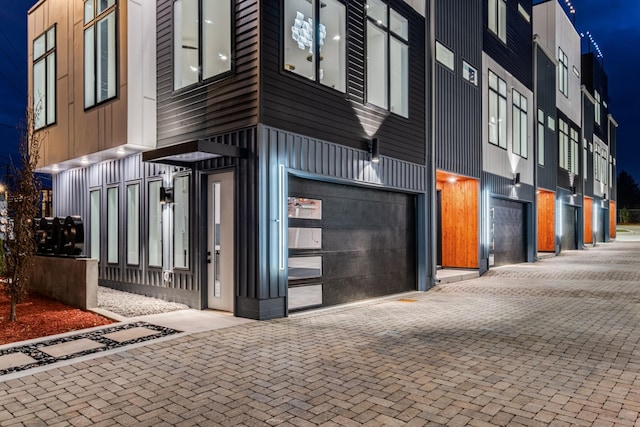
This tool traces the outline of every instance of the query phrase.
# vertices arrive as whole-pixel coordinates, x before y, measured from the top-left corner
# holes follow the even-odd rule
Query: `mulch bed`
[[[30,295],[24,298],[22,303],[18,304],[16,311],[18,320],[14,322],[9,322],[10,306],[10,301],[4,294],[0,292],[0,345],[68,332],[98,326],[114,323],[114,321],[94,313],[71,307],[49,299],[34,295]]]

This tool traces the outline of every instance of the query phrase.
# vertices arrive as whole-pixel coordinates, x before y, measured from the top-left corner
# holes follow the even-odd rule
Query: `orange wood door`
[[[538,251],[555,252],[555,193],[546,191],[541,191],[538,195]]]

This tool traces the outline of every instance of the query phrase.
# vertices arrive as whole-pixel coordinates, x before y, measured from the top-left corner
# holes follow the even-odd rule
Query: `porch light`
[[[373,138],[368,141],[368,145],[370,161],[374,163],[379,163],[380,159],[379,154],[379,139],[377,138]]]
[[[511,184],[517,188],[519,188],[521,185],[520,178],[520,174],[519,172],[515,174],[513,179]]]
[[[160,204],[174,203],[173,191],[173,187],[161,187],[160,190]]]
[[[574,198],[577,194],[577,189],[575,185],[574,185],[570,187],[571,194]]]

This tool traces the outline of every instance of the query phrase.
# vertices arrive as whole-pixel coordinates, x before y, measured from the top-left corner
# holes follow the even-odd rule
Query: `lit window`
[[[502,148],[507,148],[507,117],[506,82],[489,70],[489,120],[488,124],[489,136],[489,143],[496,145]]]
[[[569,131],[568,124],[564,120],[560,119],[558,121],[559,134],[558,132],[559,144],[559,166],[565,170],[569,170]]]
[[[119,239],[119,226],[118,222],[119,216],[118,187],[112,187],[107,189],[107,263],[118,263],[119,261],[118,251]]]
[[[455,70],[455,60],[453,51],[452,51],[436,40],[436,60],[448,68],[453,71]]]
[[[56,27],[54,26],[34,40],[33,45],[33,100],[34,128],[39,129],[52,124],[56,122]]]
[[[538,164],[544,167],[545,161],[545,115],[543,110],[538,109],[537,120],[537,133],[538,155]]]
[[[488,0],[488,26],[489,30],[496,34],[504,43],[507,43],[506,28],[506,0]]]
[[[472,84],[477,86],[478,82],[478,77],[476,68],[471,65],[465,61],[463,61],[463,64],[462,77],[466,80]]]
[[[183,176],[174,178],[174,196],[173,213],[174,231],[173,235],[174,239],[174,267],[181,268],[189,268],[189,176]]]
[[[408,117],[408,27],[408,20],[383,2],[379,0],[367,0],[367,18],[367,101],[401,116]]]
[[[559,51],[558,58],[559,63],[558,70],[558,79],[559,91],[566,96],[568,96],[568,59],[566,55],[560,47],[558,50]]]
[[[583,147],[583,161],[584,179],[587,180],[588,178],[588,171],[587,169],[588,155],[586,143],[585,144]]]
[[[90,251],[89,255],[94,259],[100,260],[100,230],[101,224],[100,220],[101,204],[100,198],[101,194],[101,190],[94,190],[90,192]]]
[[[139,199],[140,189],[140,184],[131,184],[127,186],[127,264],[134,265],[139,265],[139,241],[140,219]]]
[[[152,267],[158,267],[162,266],[162,206],[160,202],[160,190],[163,181],[157,180],[149,182],[148,187],[148,265]]]
[[[594,91],[595,101],[595,112],[594,112],[596,124],[600,125],[601,123],[601,97],[598,91]]]
[[[574,174],[579,174],[579,147],[578,132],[573,127],[570,131],[570,144],[571,142],[570,151],[570,171]]]
[[[527,124],[528,108],[528,103],[527,98],[514,89],[512,92],[512,140],[513,144],[512,149],[513,153],[518,155],[524,158],[528,158],[528,128]]]
[[[209,78],[221,75],[231,70],[231,51],[232,17],[230,1],[208,0],[176,0],[173,5],[174,55],[174,88],[179,89]]]
[[[346,92],[346,6],[338,0],[309,1],[303,0],[285,0],[283,25],[284,43],[284,69],[342,92]],[[319,56],[313,52],[320,52]]]
[[[112,98],[116,96],[117,53],[116,48],[116,0],[84,0],[84,107],[88,108]]]

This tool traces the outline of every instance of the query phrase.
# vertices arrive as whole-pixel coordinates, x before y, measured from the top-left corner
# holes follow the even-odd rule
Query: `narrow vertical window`
[[[100,238],[101,216],[101,202],[100,198],[101,194],[101,190],[94,190],[90,192],[90,254],[89,252],[90,257],[100,261]]]
[[[56,122],[56,27],[54,26],[34,40],[33,45],[33,102],[34,128],[39,129],[52,124]]]
[[[409,59],[408,40],[409,28],[408,19],[379,0],[368,0],[366,5],[367,17],[367,102],[389,110],[394,113],[408,118],[408,77]]]
[[[225,73],[231,70],[232,24],[231,1],[207,0],[176,0],[173,4],[174,56],[174,89],[179,89]]]
[[[594,91],[594,95],[596,102],[594,107],[595,107],[594,115],[596,124],[599,125],[601,124],[601,97],[598,91]]]
[[[543,110],[538,109],[537,120],[537,136],[538,158],[538,163],[541,167],[545,165],[545,115]]]
[[[174,179],[174,203],[173,207],[174,219],[174,267],[181,268],[189,268],[189,176],[179,177]]]
[[[505,43],[507,42],[506,31],[506,0],[488,0],[488,23],[487,23],[489,30],[495,34]]]
[[[579,150],[578,133],[576,129],[571,129],[570,132],[570,171],[575,174],[579,174]]]
[[[558,47],[558,62],[559,60],[558,69],[558,87],[560,92],[566,96],[568,96],[568,59],[566,55],[562,49]]]
[[[162,266],[162,206],[160,202],[160,189],[162,185],[162,181],[158,180],[149,182],[148,187],[148,265],[152,267],[158,267]]]
[[[502,148],[507,148],[507,117],[506,82],[489,70],[489,121],[488,125],[489,137],[489,143],[496,145]]]
[[[528,128],[527,124],[528,118],[528,103],[527,98],[514,89],[512,92],[512,138],[513,144],[512,151],[516,154],[524,158],[528,158]]]
[[[565,170],[569,170],[569,135],[568,124],[564,120],[560,119],[557,121],[559,122],[558,127],[559,131],[558,135],[559,141],[559,166]]]
[[[119,210],[118,187],[112,187],[107,189],[107,263],[118,263],[119,261],[118,251],[119,247]]]
[[[116,93],[117,80],[116,71],[117,67],[116,34],[116,0],[85,0],[84,6],[84,89],[85,98],[84,107],[88,108],[115,97]]]
[[[140,184],[131,184],[127,186],[127,264],[132,265],[139,265],[139,249],[140,215],[140,205],[139,201],[140,191]]]
[[[587,180],[588,178],[588,171],[587,167],[588,161],[588,157],[586,143],[585,144],[583,147],[583,163],[584,179]]]

